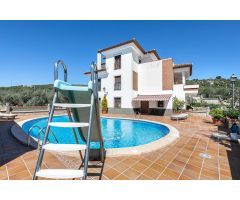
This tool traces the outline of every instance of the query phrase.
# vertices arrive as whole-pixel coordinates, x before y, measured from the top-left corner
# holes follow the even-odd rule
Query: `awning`
[[[161,95],[138,95],[137,97],[133,98],[133,101],[168,101],[170,99],[171,95],[172,94],[163,94]]]

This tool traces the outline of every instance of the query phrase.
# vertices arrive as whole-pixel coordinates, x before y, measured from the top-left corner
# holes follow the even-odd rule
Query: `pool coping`
[[[162,148],[166,146],[171,143],[178,138],[179,138],[179,131],[174,127],[168,124],[163,123],[144,119],[127,118],[117,117],[105,117],[103,118],[121,119],[126,120],[141,121],[146,122],[153,123],[166,126],[169,130],[169,133],[163,137],[155,141],[145,144],[133,147],[117,148],[107,149],[107,156],[115,157],[119,156],[138,155],[139,155],[152,152]]]
[[[135,155],[139,155],[152,152],[167,146],[168,145],[178,138],[179,138],[179,132],[176,128],[171,125],[160,122],[143,119],[139,119],[122,117],[109,117],[101,116],[102,118],[117,119],[127,120],[140,121],[152,123],[166,126],[169,129],[169,133],[163,137],[155,141],[151,142],[150,143],[132,147],[118,148],[114,148],[106,149],[106,155],[110,157],[126,156]],[[38,117],[24,120],[17,122],[17,125],[21,127],[25,123],[31,120],[46,118],[46,116],[40,116],[42,117]],[[74,156],[79,156],[78,152],[77,154],[73,153],[64,152],[61,154],[64,154]],[[21,138],[18,138],[18,134],[14,133],[12,133],[16,139],[17,139],[24,143]],[[31,136],[32,139],[36,140],[37,139]],[[57,116],[63,116],[61,115],[54,115]]]

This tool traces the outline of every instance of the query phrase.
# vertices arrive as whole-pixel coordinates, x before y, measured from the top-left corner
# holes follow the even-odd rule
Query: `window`
[[[101,69],[106,69],[106,63],[101,63]]]
[[[121,55],[117,56],[115,56],[115,60],[114,67],[115,71],[117,69],[121,69]]]
[[[143,63],[142,62],[142,60],[141,56],[137,59],[139,60],[139,64]]]
[[[182,73],[174,73],[174,84],[182,84],[183,83],[182,80]]]
[[[98,91],[101,91],[101,79],[98,79]]]
[[[157,103],[157,107],[162,108],[164,107],[164,101],[158,101]]]
[[[138,73],[134,71],[133,72],[133,90],[136,91],[138,90]]]
[[[121,76],[116,76],[115,79],[114,86],[114,90],[121,90]]]
[[[121,108],[121,98],[119,97],[115,97],[114,100],[114,108]]]

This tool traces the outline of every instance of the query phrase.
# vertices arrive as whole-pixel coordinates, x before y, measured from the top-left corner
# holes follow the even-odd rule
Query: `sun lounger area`
[[[175,114],[171,116],[171,119],[174,120],[184,120],[188,118],[188,114],[186,113],[182,113],[180,114]]]
[[[3,119],[12,120],[16,118],[17,114],[10,114],[4,113],[0,113],[0,119]]]

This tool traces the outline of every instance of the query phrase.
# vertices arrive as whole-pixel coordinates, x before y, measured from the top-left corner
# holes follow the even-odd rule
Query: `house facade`
[[[133,114],[137,109],[143,114],[147,114],[168,115],[172,113],[173,97],[186,101],[187,96],[193,96],[198,94],[198,85],[186,85],[186,79],[192,75],[192,64],[175,64],[172,58],[161,59],[160,57],[155,49],[147,51],[134,39],[128,41],[109,47],[99,50],[97,56],[97,65],[99,73],[99,96],[101,100],[105,94],[108,101],[108,109],[109,113],[116,113]]]

